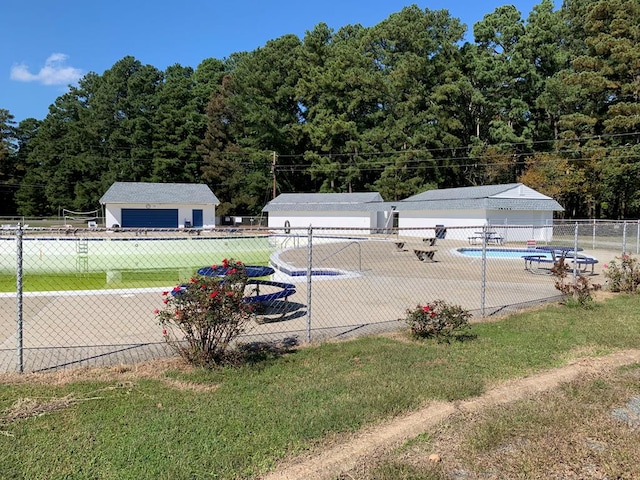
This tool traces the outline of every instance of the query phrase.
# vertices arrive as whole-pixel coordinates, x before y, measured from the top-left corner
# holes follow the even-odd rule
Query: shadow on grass
[[[460,343],[477,340],[478,334],[465,332],[466,333],[456,333],[448,335],[434,335],[424,336],[409,334],[409,337],[419,342],[425,342],[434,341],[441,344],[448,344],[454,342],[460,342]]]
[[[253,342],[241,345],[238,350],[241,357],[242,363],[253,365],[262,363],[285,355],[294,352],[299,344],[299,340],[294,337],[289,337],[278,341],[267,342],[261,341]]]
[[[453,335],[451,338],[456,341],[461,342],[472,341],[477,339],[478,335],[474,333],[461,333],[459,334]]]

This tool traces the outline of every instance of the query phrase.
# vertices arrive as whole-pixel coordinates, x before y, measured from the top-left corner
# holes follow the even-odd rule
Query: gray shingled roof
[[[499,209],[513,210],[551,211],[564,211],[564,208],[556,201],[550,198],[548,199],[523,199],[501,198],[490,198],[485,200],[487,210],[501,210]]]
[[[407,202],[403,201],[392,203],[398,211],[431,210],[429,211],[442,210],[504,210],[549,211],[563,211],[564,209],[554,199],[522,199],[500,198],[487,198],[483,199],[438,200],[428,201],[417,201]]]
[[[263,208],[262,212],[291,211],[374,211],[385,210],[380,207],[384,204],[383,199],[379,193],[375,192],[358,192],[354,193],[284,193],[272,200]]]
[[[146,203],[165,204],[210,204],[219,205],[219,201],[208,185],[204,184],[166,183],[131,182],[115,182],[100,199],[100,204],[123,203],[138,203],[142,204]]]
[[[417,201],[452,200],[458,200],[481,199],[491,197],[522,185],[521,183],[514,183],[510,184],[477,186],[429,190],[402,200],[404,202]]]
[[[413,196],[396,203],[397,210],[475,210],[479,209],[492,210],[518,210],[547,211],[564,211],[563,207],[556,201],[549,197],[543,198],[500,198],[495,196],[523,185],[518,183],[511,184],[479,186],[471,187],[463,187],[447,189],[434,189]]]

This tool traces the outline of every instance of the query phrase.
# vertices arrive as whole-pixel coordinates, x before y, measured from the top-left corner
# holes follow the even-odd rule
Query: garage
[[[122,228],[178,228],[178,209],[146,209],[122,208]]]
[[[105,226],[111,228],[200,229],[215,229],[215,209],[220,202],[206,184],[160,183],[138,182],[114,182],[99,201],[103,205]]]

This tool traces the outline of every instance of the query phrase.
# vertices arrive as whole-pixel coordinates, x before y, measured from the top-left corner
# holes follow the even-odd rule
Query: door
[[[122,228],[178,228],[178,209],[134,209],[122,208]]]
[[[201,209],[193,209],[192,212],[192,217],[193,227],[196,228],[202,228],[203,226],[203,210]]]

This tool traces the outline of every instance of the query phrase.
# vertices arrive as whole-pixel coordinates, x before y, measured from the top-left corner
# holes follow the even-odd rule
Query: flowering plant
[[[434,337],[440,340],[447,340],[454,335],[458,331],[469,327],[469,320],[472,316],[468,311],[457,305],[452,305],[442,300],[436,300],[425,305],[418,305],[413,309],[407,309],[405,322],[406,321],[413,336],[423,338]]]
[[[638,259],[628,254],[624,254],[620,257],[617,257],[607,264],[603,265],[604,271],[604,275],[608,280],[608,289],[614,292],[636,293],[640,285],[640,266]]]
[[[554,264],[551,269],[551,273],[554,277],[555,288],[561,292],[566,298],[565,304],[569,306],[577,306],[586,307],[590,306],[593,299],[592,294],[593,291],[600,290],[601,284],[593,284],[586,276],[579,274],[574,278],[569,279],[569,273],[571,269],[570,265],[566,262],[564,257],[560,257]]]
[[[222,263],[222,277],[194,275],[188,283],[175,286],[172,291],[162,292],[164,308],[154,310],[163,329],[163,337],[168,344],[189,362],[204,366],[223,363],[231,359],[230,348],[233,341],[244,332],[251,317],[249,305],[244,301],[244,292],[247,281],[247,277],[244,265],[239,261],[225,259]],[[212,269],[218,271],[218,265],[213,265]]]

